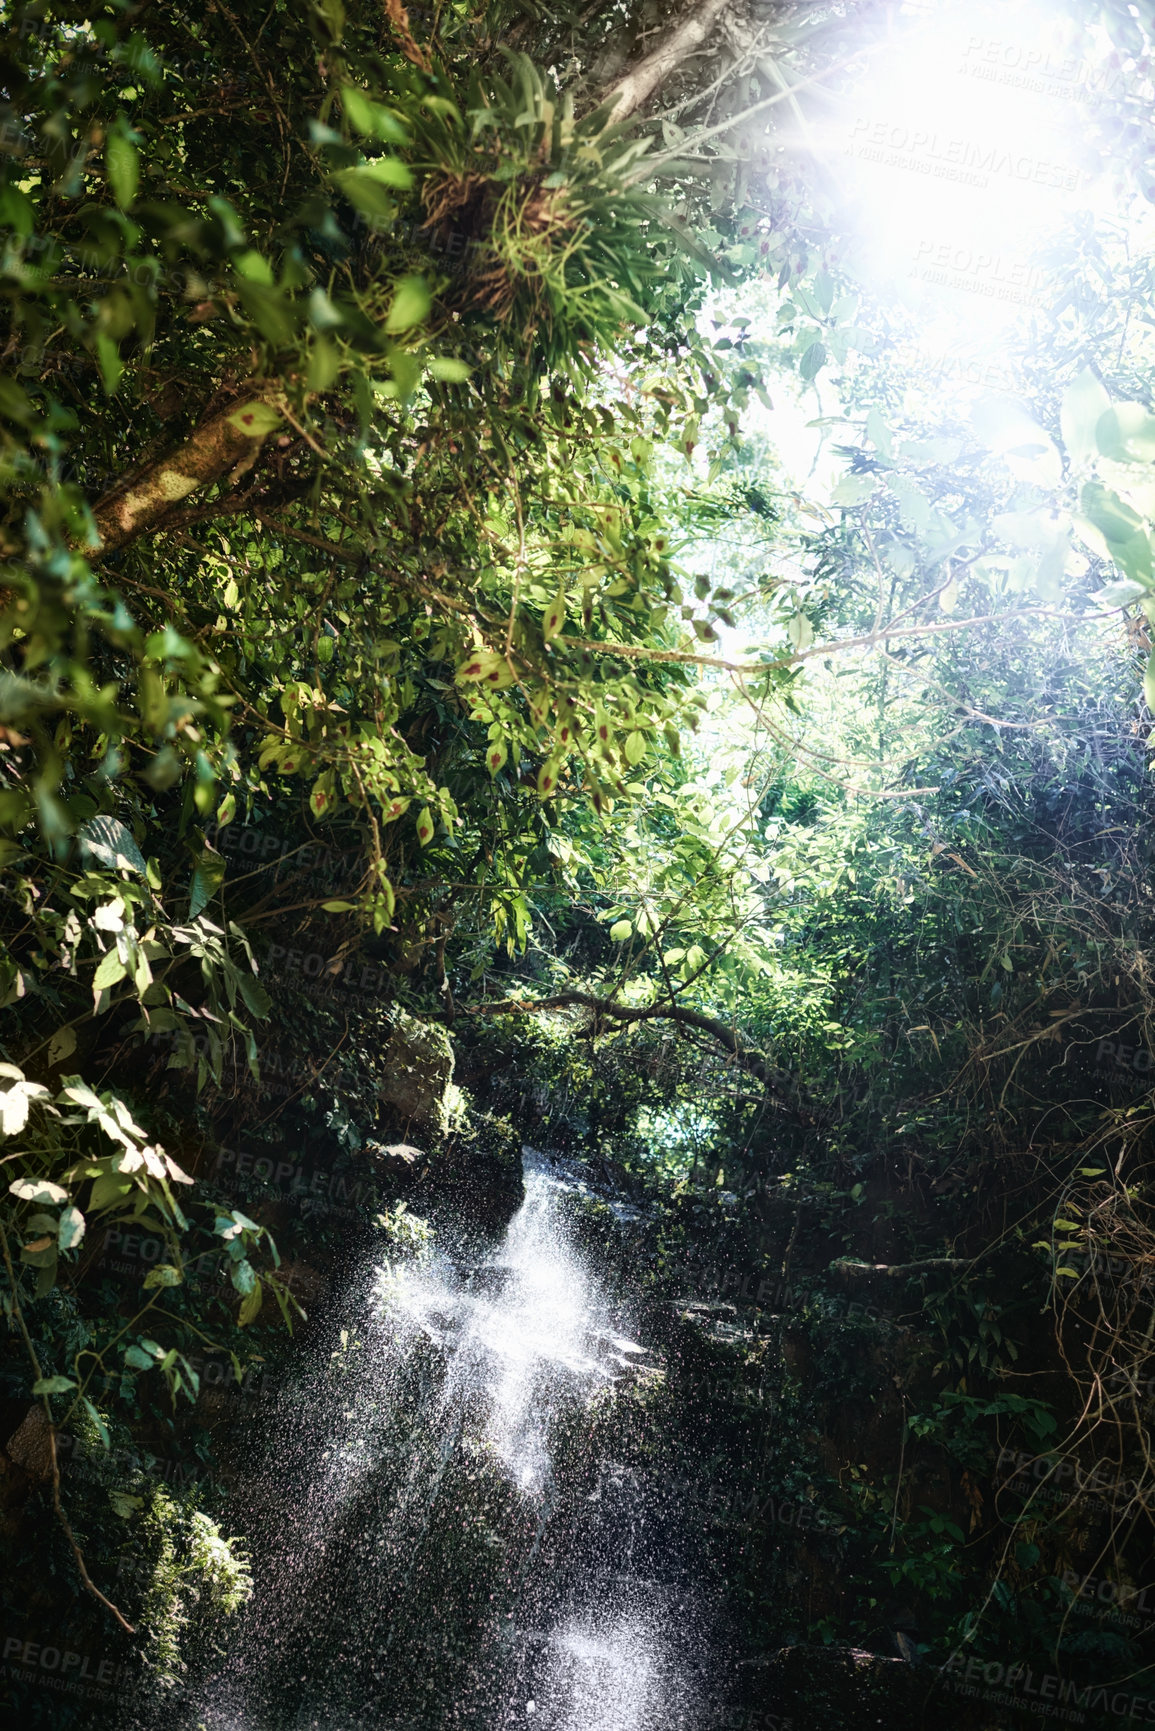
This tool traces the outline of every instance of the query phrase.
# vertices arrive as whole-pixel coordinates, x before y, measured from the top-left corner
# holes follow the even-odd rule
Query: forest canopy
[[[381,1064],[466,1076],[416,1135],[467,1142],[495,1117],[602,1150],[667,1210],[655,1280],[736,1202],[750,1232],[780,1209],[842,1270],[965,1269],[926,1305],[940,1356],[907,1431],[977,1472],[959,1432],[1094,1453],[1107,1431],[1144,1522],[1155,1486],[1142,1430],[1143,1321],[1133,1294],[1097,1281],[1095,1255],[1155,1256],[1147,1174],[1152,1020],[1149,739],[1155,698],[1153,247],[1149,22],[1119,0],[1003,20],[947,7],[786,4],[401,6],[398,0],[68,4],[11,0],[2,7],[0,465],[0,1003],[3,1256],[13,1398],[43,1414],[51,1538],[111,1616],[130,1622],[75,1535],[61,1491],[61,1438],[173,1434],[193,1448],[206,1349],[242,1379],[307,1321],[309,1235],[230,1185],[244,1137],[271,1162],[315,1134],[343,1161],[422,1117]],[[993,1529],[967,1553],[895,1494],[853,1567],[939,1601],[944,1643],[1057,1604],[1063,1552],[1032,1528],[1008,1577]],[[164,1247],[130,1292],[100,1284],[99,1243],[135,1230]],[[1015,1371],[1028,1306],[1050,1308],[1054,1359]],[[393,1242],[410,1232],[386,1168],[372,1227]],[[1005,1587],[977,1613],[950,1598],[964,1570]],[[248,1591],[242,1565],[212,1577],[227,1609]],[[1136,1537],[1120,1516],[1104,1545],[1132,1569]]]

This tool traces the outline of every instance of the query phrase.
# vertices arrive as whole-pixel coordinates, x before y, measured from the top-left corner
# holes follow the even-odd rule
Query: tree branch
[[[48,1446],[54,1511],[72,1552],[84,1588],[110,1612],[122,1628],[130,1635],[136,1631],[118,1608],[94,1584],[89,1574],[84,1557],[63,1507],[59,1459],[56,1442],[56,1429],[48,1396],[40,1396],[40,1408],[43,1412]],[[12,1308],[37,1381],[43,1380],[43,1371],[19,1302],[19,1290],[5,1230],[0,1221],[0,1248],[9,1284]]]
[[[940,1257],[924,1259],[901,1265],[869,1264],[848,1259],[837,1259],[830,1264],[831,1268],[842,1272],[856,1274],[881,1274],[891,1277],[898,1277],[922,1270],[941,1267],[954,1269],[972,1267],[977,1259],[971,1258]]]
[[[140,535],[165,523],[178,503],[197,490],[218,481],[240,464],[250,467],[269,432],[269,400],[277,387],[271,380],[253,384],[251,395],[227,406],[201,423],[178,448],[156,459],[124,478],[95,504],[94,515],[104,554],[115,551]]]
[[[637,111],[681,63],[702,46],[731,4],[731,0],[700,0],[699,4],[684,17],[657,46],[613,85],[603,100],[604,105],[612,108],[614,123],[623,122]]]
[[[764,1053],[746,1045],[731,1026],[720,1020],[689,1008],[663,1003],[632,1007],[582,992],[570,991],[544,999],[512,998],[493,1000],[470,1006],[457,1006],[457,1015],[530,1014],[571,1007],[589,1009],[596,1018],[605,1018],[623,1025],[659,1020],[669,1021],[707,1034],[722,1046],[740,1069],[756,1077],[776,1098],[809,1123],[817,1121],[809,1105],[798,1105],[799,1090],[791,1085],[790,1078],[771,1063]],[[431,1019],[445,1019],[436,1013]]]

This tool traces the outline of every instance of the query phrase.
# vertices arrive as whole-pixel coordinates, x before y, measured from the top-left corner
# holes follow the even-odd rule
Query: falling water
[[[448,1249],[361,1270],[344,1324],[275,1415],[269,1465],[258,1474],[257,1595],[226,1662],[196,1706],[195,1721],[210,1731],[375,1731],[451,1727],[466,1731],[669,1731],[703,1725],[706,1614],[660,1483],[606,1455],[626,1407],[644,1430],[647,1399],[660,1387],[661,1365],[640,1343],[577,1239],[575,1207],[584,1186],[564,1166],[526,1150],[523,1201],[498,1247],[483,1251],[442,1229]]]

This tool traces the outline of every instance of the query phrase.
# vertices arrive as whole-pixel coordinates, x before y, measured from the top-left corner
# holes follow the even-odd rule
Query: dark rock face
[[[779,1726],[802,1729],[820,1725],[831,1731],[924,1731],[932,1725],[939,1731],[975,1731],[996,1724],[980,1703],[964,1699],[952,1686],[954,1680],[933,1669],[860,1649],[798,1645],[782,1649],[765,1663],[747,1667],[749,1699],[777,1717]]]
[[[401,1010],[395,1016],[393,1031],[384,1055],[382,1079],[379,1084],[379,1095],[383,1103],[392,1107],[401,1119],[441,1132],[447,1129],[454,1060],[451,1042],[444,1029],[420,1022]]]
[[[52,1454],[49,1424],[42,1407],[38,1405],[29,1408],[24,1419],[8,1439],[4,1449],[7,1456],[33,1480],[46,1480],[52,1477]]]

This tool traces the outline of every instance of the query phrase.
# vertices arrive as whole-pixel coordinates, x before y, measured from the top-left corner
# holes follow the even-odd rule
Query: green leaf
[[[117,204],[123,210],[129,209],[134,202],[139,184],[139,156],[135,141],[138,137],[124,115],[119,114],[110,129],[105,147],[105,164],[107,180]]]
[[[834,488],[831,495],[832,503],[845,507],[855,507],[862,504],[874,494],[878,485],[876,476],[872,474],[857,474],[851,473],[842,478]]]
[[[126,977],[127,969],[115,946],[103,956],[95,971],[93,982],[94,991],[99,992],[114,986]]]
[[[1148,658],[1144,672],[1143,683],[1143,694],[1148,710],[1155,715],[1155,649],[1153,649]]]
[[[132,871],[141,876],[146,874],[146,862],[131,833],[123,823],[109,816],[97,816],[82,825],[77,834],[82,854],[88,861],[93,859],[106,866]]]
[[[96,348],[97,360],[105,393],[111,397],[115,392],[124,371],[124,365],[117,342],[105,333],[99,333],[96,338]]]
[[[75,1247],[83,1237],[86,1230],[86,1224],[83,1214],[74,1205],[70,1204],[61,1213],[58,1231],[58,1246],[60,1250],[67,1250]]]
[[[179,1269],[170,1264],[159,1264],[148,1272],[142,1285],[147,1289],[175,1287],[183,1283],[183,1275]]]
[[[449,383],[463,383],[471,377],[473,369],[464,361],[454,357],[432,357],[427,364],[429,373],[439,381]]]
[[[813,381],[827,360],[827,351],[822,341],[813,341],[806,349],[801,356],[798,369],[800,377],[805,381]]]
[[[265,437],[275,430],[281,423],[283,417],[270,404],[260,401],[254,401],[243,405],[228,416],[228,424],[240,433],[253,437]]]
[[[1096,428],[1096,441],[1101,454],[1114,461],[1147,463],[1155,460],[1155,419],[1143,404],[1135,402],[1116,403],[1101,416]]]
[[[341,364],[340,354],[335,345],[319,335],[312,344],[309,354],[306,383],[309,390],[318,393],[326,391],[339,375]]]
[[[246,280],[263,284],[272,288],[275,283],[274,273],[269,263],[260,252],[252,247],[232,257],[232,267]]]
[[[1109,544],[1126,542],[1144,527],[1142,518],[1113,491],[1097,482],[1089,482],[1082,488],[1081,505],[1083,513],[1101,532]]]
[[[242,972],[238,976],[238,989],[244,1002],[250,1013],[260,1019],[266,1018],[271,1008],[271,1000],[267,991],[252,975]]]
[[[800,612],[794,615],[788,623],[787,632],[790,641],[796,651],[800,653],[809,648],[814,640],[814,633],[812,625],[806,615]]]
[[[191,880],[188,919],[195,919],[219,890],[224,881],[226,870],[226,863],[223,856],[206,846],[199,857]]]
[[[77,1387],[76,1382],[72,1379],[59,1375],[41,1379],[33,1384],[32,1390],[33,1396],[39,1396],[65,1393]]]
[[[434,833],[434,822],[428,807],[422,809],[418,818],[416,829],[417,837],[422,846],[426,846],[432,841]]]
[[[1108,393],[1090,366],[1083,368],[1064,393],[1060,410],[1060,424],[1063,441],[1072,463],[1079,464],[1093,458],[1097,453],[1096,431],[1101,418],[1111,405]]]
[[[457,677],[459,681],[482,684],[489,689],[504,689],[513,684],[515,676],[505,655],[490,650],[476,650],[458,666]]]
[[[340,192],[368,223],[370,227],[391,223],[397,212],[396,202],[380,179],[365,173],[361,168],[349,168],[333,175],[334,182]]]
[[[610,927],[609,936],[614,942],[623,942],[631,937],[633,929],[632,922],[628,919],[623,919],[616,922]]]
[[[403,401],[407,401],[416,389],[421,380],[421,362],[417,355],[399,346],[392,349],[389,359],[392,382],[388,389]]]
[[[134,1187],[129,1179],[125,1178],[119,1171],[105,1171],[94,1182],[88,1205],[91,1212],[97,1212],[120,1203]]]
[[[1114,609],[1128,605],[1148,594],[1149,590],[1147,586],[1132,579],[1127,578],[1108,583],[1091,598],[1103,608]]]
[[[385,324],[386,332],[396,334],[410,330],[427,318],[431,304],[431,295],[425,279],[422,275],[411,274],[402,278],[396,286]]]
[[[342,90],[342,102],[347,119],[352,127],[363,134],[389,143],[404,144],[409,142],[409,134],[399,119],[388,109],[373,101],[361,90],[353,86],[344,86]]]
[[[53,1036],[48,1049],[46,1062],[54,1069],[75,1051],[77,1043],[75,1029],[67,1025],[57,1030]]]
[[[366,182],[373,182],[386,187],[404,191],[410,189],[414,183],[413,173],[406,163],[393,156],[383,156],[345,172],[343,179],[347,182],[353,176],[363,187]]]
[[[257,1276],[251,1264],[247,1259],[242,1259],[234,1263],[230,1271],[230,1277],[235,1289],[243,1296],[251,1294],[257,1283]]]
[[[101,1414],[89,1397],[82,1396],[81,1401],[98,1432],[102,1445],[107,1451],[110,1447],[110,1437],[106,1422]]]
[[[261,333],[271,343],[278,346],[294,341],[299,320],[298,312],[287,295],[280,290],[241,277],[237,282],[237,288],[243,305]]]
[[[550,641],[557,635],[565,621],[566,611],[566,594],[563,586],[546,612],[543,623],[543,632],[546,642]]]
[[[61,1186],[45,1179],[35,1180],[22,1179],[13,1181],[9,1186],[9,1191],[19,1199],[33,1203],[52,1204],[67,1203],[69,1194]]]

